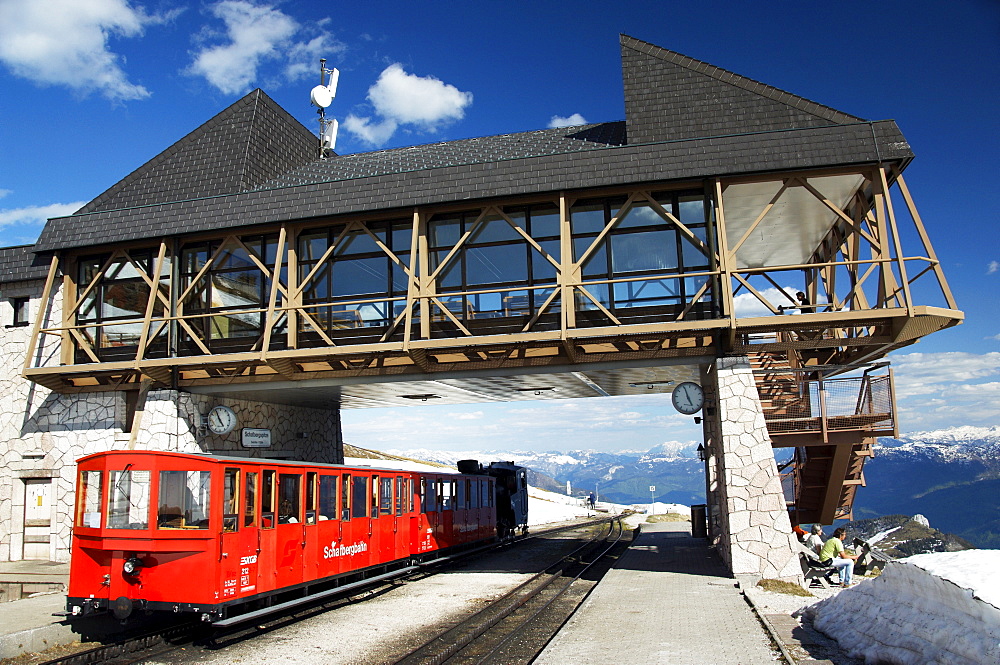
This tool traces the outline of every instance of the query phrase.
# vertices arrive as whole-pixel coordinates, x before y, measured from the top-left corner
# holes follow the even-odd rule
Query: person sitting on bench
[[[831,565],[836,568],[840,577],[842,587],[847,587],[851,585],[854,562],[858,557],[846,552],[843,545],[843,541],[846,537],[846,529],[841,527],[835,530],[832,538],[826,541],[819,555],[821,565]]]

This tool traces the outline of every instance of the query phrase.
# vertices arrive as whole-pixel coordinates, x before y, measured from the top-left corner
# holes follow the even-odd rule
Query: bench
[[[799,544],[799,557],[805,585],[807,587],[811,586],[813,582],[817,582],[824,588],[830,588],[831,583],[829,576],[837,573],[837,569],[831,565],[825,566],[821,565],[818,555],[811,549],[800,543]]]

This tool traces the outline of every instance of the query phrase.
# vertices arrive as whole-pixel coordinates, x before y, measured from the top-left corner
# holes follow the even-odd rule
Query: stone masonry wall
[[[23,551],[26,480],[49,479],[51,497],[49,560],[68,561],[76,476],[76,460],[86,454],[129,447],[132,435],[126,431],[126,403],[122,392],[88,393],[61,395],[20,377],[32,326],[13,326],[12,297],[29,297],[32,318],[40,307],[41,281],[0,284],[0,561],[21,560]],[[343,446],[338,408],[316,409],[225,399],[170,390],[151,390],[146,397],[143,416],[136,423],[135,448],[298,459],[320,462],[341,462]],[[200,426],[201,416],[220,403],[232,407],[240,420],[236,430],[224,436],[213,436]],[[269,428],[272,432],[272,449],[242,449],[240,442],[241,427]],[[52,344],[46,344],[37,357],[59,363]],[[59,319],[58,297],[49,312],[49,322]]]
[[[735,576],[757,580],[762,578],[801,581],[801,572],[780,480],[749,360],[745,357],[718,358],[713,373],[714,390],[717,394],[717,412],[713,418],[714,438],[710,445],[717,483],[715,500],[719,508],[718,527],[714,542]]]

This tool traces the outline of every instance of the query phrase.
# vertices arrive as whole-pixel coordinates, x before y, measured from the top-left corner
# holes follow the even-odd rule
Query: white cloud
[[[351,115],[343,122],[343,127],[369,145],[384,145],[400,125],[412,125],[422,130],[433,132],[443,124],[462,119],[466,108],[473,102],[472,93],[462,91],[432,76],[420,76],[406,73],[401,64],[395,63],[384,69],[376,83],[369,88],[367,98],[372,105],[379,120]]]
[[[586,119],[579,113],[575,113],[566,117],[555,115],[551,117],[548,127],[551,128],[559,128],[583,125],[587,123]]]
[[[0,209],[0,229],[16,225],[43,225],[49,218],[69,215],[85,205],[85,200],[71,203],[59,204],[52,204],[45,206],[35,206],[13,209]]]
[[[945,428],[963,424],[978,425],[997,425],[1000,412],[1000,383],[996,380],[1000,375],[1000,351],[981,354],[962,352],[912,353],[891,356],[899,407],[899,420],[902,431]]]
[[[987,274],[994,274],[1000,270],[1000,262],[996,261],[991,261],[988,265]]]
[[[376,146],[385,144],[396,130],[398,125],[395,121],[387,119],[380,122],[372,122],[370,118],[363,118],[351,114],[346,117],[340,127],[358,137],[366,144]]]
[[[6,189],[0,189],[0,199],[1,199],[12,193],[12,190]]]
[[[734,309],[738,317],[747,317],[768,316],[773,314],[754,293],[745,292],[734,296]],[[785,285],[783,289],[785,294],[773,287],[758,291],[775,307],[781,306],[790,307],[796,304],[795,296],[797,289]],[[792,310],[793,314],[799,310]]]
[[[224,0],[209,7],[210,13],[225,24],[224,34],[207,28],[199,38],[203,43],[221,38],[223,42],[204,46],[195,52],[192,64],[185,70],[188,74],[202,76],[214,87],[226,94],[239,94],[249,89],[259,76],[259,70],[265,62],[280,62],[285,80],[294,81],[318,74],[318,58],[342,52],[345,47],[322,29],[330,20],[324,19],[307,26],[300,25],[295,19],[269,4],[260,4],[247,0]]]
[[[146,26],[170,20],[180,12],[163,15],[147,15],[141,8],[135,9],[125,0],[4,0],[0,5],[0,59],[13,74],[40,84],[65,86],[82,93],[98,92],[111,100],[120,101],[146,98],[151,94],[145,87],[131,82],[122,67],[125,58],[108,48],[111,36],[133,38],[141,36]]]

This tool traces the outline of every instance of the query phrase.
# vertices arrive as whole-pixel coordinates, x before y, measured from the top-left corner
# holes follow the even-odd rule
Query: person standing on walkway
[[[827,566],[831,565],[836,568],[840,577],[842,587],[847,587],[851,585],[852,581],[853,566],[858,557],[847,553],[843,545],[843,541],[846,537],[846,529],[841,527],[835,530],[832,538],[825,542],[819,556],[821,565]]]

